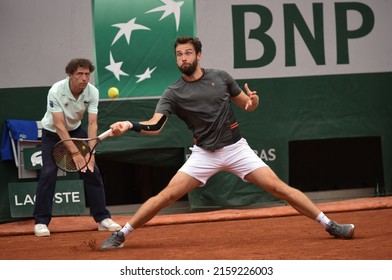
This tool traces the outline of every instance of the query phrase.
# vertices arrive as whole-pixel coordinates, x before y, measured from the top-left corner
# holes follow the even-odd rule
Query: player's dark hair
[[[80,67],[84,68],[88,68],[90,71],[91,74],[95,69],[95,68],[91,61],[87,59],[79,58],[74,58],[76,59],[72,59],[67,65],[65,69],[65,72],[68,74],[72,74]]]
[[[177,38],[175,43],[174,46],[174,51],[175,51],[177,46],[181,44],[185,44],[190,43],[193,45],[196,52],[196,54],[197,54],[202,51],[202,45],[200,40],[196,37],[185,36],[181,36]]]

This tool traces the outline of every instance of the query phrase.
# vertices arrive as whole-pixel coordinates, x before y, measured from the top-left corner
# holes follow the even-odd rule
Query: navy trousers
[[[52,151],[53,147],[60,139],[57,134],[44,129],[42,131],[42,155],[43,167],[40,173],[37,186],[34,211],[33,216],[35,220],[35,224],[44,224],[49,225],[52,217],[52,211],[58,168],[52,157]],[[85,173],[79,172],[81,178],[84,182],[84,187],[86,198],[88,201],[90,209],[90,213],[96,222],[99,222],[106,218],[111,218],[111,214],[106,207],[106,201],[103,180],[97,165],[95,164],[93,173],[88,169]],[[85,130],[80,127],[75,130],[69,132],[71,137],[86,138],[87,134]]]

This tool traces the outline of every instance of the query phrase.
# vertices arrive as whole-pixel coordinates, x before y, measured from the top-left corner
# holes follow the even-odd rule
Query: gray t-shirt
[[[236,142],[241,138],[240,131],[231,104],[231,98],[240,94],[242,90],[233,78],[226,72],[221,70],[205,69],[204,74],[199,80],[192,82],[187,82],[181,78],[175,83],[167,88],[162,95],[156,107],[155,112],[166,115],[175,114],[186,123],[189,129],[193,132],[195,144],[202,148],[213,151]]]

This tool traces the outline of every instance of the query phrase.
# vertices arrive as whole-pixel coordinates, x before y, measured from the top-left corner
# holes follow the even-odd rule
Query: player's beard
[[[178,66],[179,69],[184,75],[189,76],[193,75],[194,74],[196,70],[198,65],[198,61],[196,60],[192,63],[185,63],[181,66]]]

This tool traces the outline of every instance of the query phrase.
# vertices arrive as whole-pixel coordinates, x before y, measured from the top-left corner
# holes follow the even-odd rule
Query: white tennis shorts
[[[179,170],[193,177],[201,182],[204,186],[208,179],[215,174],[221,171],[228,171],[240,177],[243,181],[247,181],[243,178],[251,172],[261,167],[267,166],[267,164],[262,161],[250,147],[245,139],[241,138],[238,142],[215,151],[214,152],[203,149],[195,145],[191,148],[192,154],[185,163]]]

